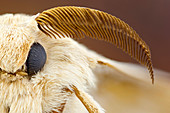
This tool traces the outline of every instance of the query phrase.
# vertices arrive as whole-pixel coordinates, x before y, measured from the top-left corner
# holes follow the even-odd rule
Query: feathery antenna
[[[153,84],[154,82],[154,77],[151,59],[151,54],[148,46],[131,27],[120,19],[113,16],[104,12],[93,9],[70,6],[66,6],[64,7],[59,7],[50,9],[42,12],[36,19],[39,29],[51,37],[57,37],[55,36],[62,37],[60,36],[65,37],[65,36],[73,38],[82,38],[86,36],[97,39],[106,41],[112,43],[117,47],[120,48],[127,53],[141,64],[145,65],[148,69],[149,70],[152,81]]]

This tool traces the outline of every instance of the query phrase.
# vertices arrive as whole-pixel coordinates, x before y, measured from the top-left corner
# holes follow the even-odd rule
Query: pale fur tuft
[[[37,27],[36,23],[31,16],[7,14],[0,16],[0,32],[1,30],[0,39],[0,59],[1,57],[0,67],[3,71],[13,73],[21,69],[25,62],[29,51],[31,46],[35,42],[39,42],[44,48],[47,54],[47,60],[45,65],[42,70],[32,77],[31,81],[26,77],[20,77],[11,81],[9,74],[5,79],[4,76],[1,76],[0,85],[0,107],[2,113],[7,113],[9,107],[10,109],[10,113],[42,113],[54,111],[58,112],[57,108],[61,106],[60,105],[68,100],[71,101],[70,95],[73,95],[69,92],[63,91],[64,88],[68,88],[70,85],[74,85],[83,91],[87,92],[89,88],[95,87],[95,78],[91,69],[91,68],[95,66],[97,62],[94,58],[89,56],[87,49],[80,45],[72,39],[68,38],[52,39],[43,34]],[[72,109],[79,109],[76,106]],[[84,105],[77,105],[82,107]],[[16,75],[12,77],[17,77]],[[97,107],[101,108],[100,106]]]

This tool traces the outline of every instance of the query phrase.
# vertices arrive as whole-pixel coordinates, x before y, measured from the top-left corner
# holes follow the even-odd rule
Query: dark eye
[[[37,73],[38,71],[42,69],[46,61],[46,54],[45,50],[42,45],[41,45],[38,43],[34,43],[31,47],[31,48],[28,55],[26,63],[27,69],[27,71],[28,75],[32,75]]]

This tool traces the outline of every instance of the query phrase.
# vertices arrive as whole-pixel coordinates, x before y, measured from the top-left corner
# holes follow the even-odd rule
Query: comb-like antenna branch
[[[146,66],[149,70],[152,81],[152,83],[154,82],[154,78],[150,51],[148,46],[130,26],[121,20],[111,15],[104,12],[92,9],[70,6],[66,6],[64,7],[59,7],[50,9],[43,12],[36,18],[36,20],[38,24],[39,29],[51,37],[61,36],[65,36],[73,38],[81,38],[85,36],[101,40],[104,40],[108,42],[114,43],[114,45],[126,52],[140,63]]]

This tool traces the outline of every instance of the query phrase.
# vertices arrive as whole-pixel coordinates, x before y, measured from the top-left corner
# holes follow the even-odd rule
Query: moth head
[[[44,48],[40,43],[36,42],[35,41],[35,36],[34,32],[36,32],[36,31],[32,32],[33,29],[29,29],[31,28],[30,26],[32,18],[26,17],[28,16],[16,15],[12,15],[9,14],[1,16],[1,19],[4,19],[0,26],[0,32],[1,30],[0,39],[0,60],[1,78],[4,74],[6,76],[10,74],[12,77],[12,75],[16,76],[17,74],[20,76],[30,76],[37,73],[37,72],[41,70],[44,65],[46,61],[46,52]]]

